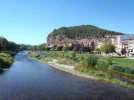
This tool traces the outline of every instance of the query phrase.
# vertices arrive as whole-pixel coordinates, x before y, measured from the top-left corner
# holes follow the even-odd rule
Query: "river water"
[[[82,77],[74,76],[65,72],[56,69],[50,66],[49,66],[29,57],[29,55],[24,51],[20,51],[15,57],[15,62],[8,71],[4,72],[0,75],[0,100],[134,100],[134,90],[117,85],[108,83],[106,82],[83,78]]]

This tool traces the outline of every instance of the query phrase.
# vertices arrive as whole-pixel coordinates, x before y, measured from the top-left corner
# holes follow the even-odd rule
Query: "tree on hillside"
[[[107,35],[122,35],[123,33],[111,31],[105,30],[95,26],[91,25],[83,25],[79,26],[67,27],[62,27],[58,29],[54,29],[53,34],[50,34],[54,37],[56,37],[58,35],[62,35],[72,39],[78,39],[92,37],[103,38]]]
[[[110,42],[112,41],[105,41],[100,48],[101,48],[101,51],[107,54],[115,52],[115,46]]]

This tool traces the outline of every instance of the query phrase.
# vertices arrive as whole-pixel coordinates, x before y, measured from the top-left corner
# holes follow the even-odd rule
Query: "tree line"
[[[16,43],[12,41],[8,41],[6,38],[2,37],[0,37],[0,51],[7,51],[5,50],[10,51],[14,51],[18,50],[16,51],[24,50],[31,49],[31,46],[29,45],[20,44],[16,44]]]
[[[18,45],[15,43],[11,41],[9,41],[5,38],[4,37],[0,37],[0,51],[3,50],[13,50],[18,49],[19,45]]]
[[[106,40],[108,41],[104,41],[101,46],[100,48],[96,48],[96,50],[92,50],[91,47],[83,47],[73,46],[75,47],[71,46],[70,46],[66,44],[65,46],[61,46],[55,45],[51,47],[47,47],[43,44],[34,46],[33,45],[32,50],[45,51],[43,50],[47,51],[51,50],[56,51],[65,51],[63,52],[67,51],[82,52],[91,52],[95,51],[95,52],[99,53],[103,52],[107,54],[111,53],[116,52],[115,47],[112,43],[113,42]]]
[[[53,34],[49,34],[49,36],[53,35],[51,36],[56,37],[58,35],[63,35],[69,38],[74,39],[89,38],[94,37],[99,38],[103,38],[107,35],[112,35],[110,36],[115,35],[123,35],[123,33],[119,32],[111,31],[103,29],[100,28],[92,25],[83,25],[79,26],[67,27],[62,27],[58,29],[54,29],[53,33],[52,31]]]

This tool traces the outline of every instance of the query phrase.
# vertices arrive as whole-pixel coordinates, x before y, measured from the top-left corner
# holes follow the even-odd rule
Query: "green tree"
[[[86,58],[85,58],[83,63],[87,65],[87,67],[94,67],[97,63],[99,58],[95,55],[93,54],[88,55]]]
[[[42,51],[46,49],[44,44],[39,45],[37,46],[37,50],[38,50]]]
[[[5,38],[4,37],[0,37],[0,44],[1,48],[5,50],[6,49],[8,49],[8,40]]]
[[[123,33],[111,31],[105,30],[95,26],[91,25],[82,25],[80,26],[66,27],[62,27],[58,29],[54,29],[53,34],[49,35],[49,38],[51,36],[56,37],[58,35],[60,37],[65,36],[72,39],[78,39],[92,37],[102,38],[106,36],[107,35],[122,35]]]
[[[100,54],[101,53],[101,49],[100,48],[96,48],[96,50],[95,51]]]
[[[46,51],[50,51],[52,49],[50,47],[46,47],[45,49]]]
[[[65,45],[62,49],[62,51],[67,51],[71,48],[67,45]]]
[[[101,49],[100,48],[96,48],[96,50],[94,51],[101,52]]]
[[[57,46],[56,49],[56,51],[61,51],[63,47],[61,46]]]
[[[18,45],[16,43],[9,41],[8,48],[10,50],[14,50],[18,48]]]
[[[110,42],[112,41],[105,41],[100,48],[101,48],[101,51],[107,54],[115,52],[115,46]]]

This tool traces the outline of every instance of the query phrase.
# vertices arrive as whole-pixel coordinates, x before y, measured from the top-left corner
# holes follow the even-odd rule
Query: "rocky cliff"
[[[116,35],[122,35],[123,33],[112,31],[105,30],[95,26],[89,25],[80,25],[82,26],[66,27],[62,27],[58,29],[54,29],[54,31],[49,34],[47,38],[47,44],[48,46],[53,45],[62,45],[68,43],[88,43],[94,40],[101,40],[107,37],[110,37]]]

